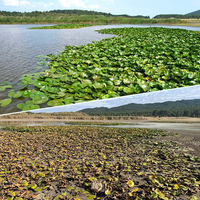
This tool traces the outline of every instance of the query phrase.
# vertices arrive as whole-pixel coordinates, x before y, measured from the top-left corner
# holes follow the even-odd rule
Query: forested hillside
[[[198,19],[200,18],[200,14],[188,14],[184,15],[178,14],[159,14],[161,15],[157,15],[153,18],[156,19],[168,19],[172,18],[177,19]]]
[[[96,115],[101,116],[99,115],[112,116],[151,116],[158,117],[156,116],[162,117],[166,116],[167,117],[200,117],[200,99],[195,99],[197,100],[185,100],[173,102],[156,103],[152,104],[134,104],[134,103],[121,106],[117,107],[110,108],[100,107],[102,108],[86,109],[80,111],[89,115]]]
[[[185,15],[200,15],[200,10],[199,10],[192,12]]]

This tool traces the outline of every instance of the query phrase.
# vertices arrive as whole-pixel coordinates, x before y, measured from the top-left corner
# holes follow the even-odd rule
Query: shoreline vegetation
[[[28,28],[31,29],[75,29],[80,28],[94,26],[91,24],[57,24],[59,25],[49,26],[36,27]]]
[[[184,123],[200,123],[200,118],[190,117],[161,117],[133,116],[91,116],[87,114],[80,112],[69,112],[49,113],[37,113],[27,112],[24,112],[20,113],[16,113],[4,115],[0,115],[0,120],[1,122],[6,121],[24,121],[28,120],[33,121],[40,121],[44,120],[49,121],[53,120],[60,121],[66,121],[89,122],[101,122],[118,123],[144,122],[163,122]]]
[[[138,16],[132,16],[124,14],[120,15],[114,15],[110,13],[97,12],[93,11],[81,10],[54,10],[50,11],[39,12],[41,11],[25,12],[24,13],[18,12],[0,11],[0,24],[76,24],[80,23],[85,24],[99,25],[118,24],[154,24],[167,25],[190,26],[200,26],[200,22],[199,20],[200,16],[197,11],[194,15],[193,13],[184,15],[158,15],[152,18],[148,16],[136,15]]]
[[[68,23],[75,24],[79,23],[100,24],[180,24],[184,23],[186,24],[188,23],[184,21],[184,22],[179,19],[152,19],[151,20],[149,16],[144,16],[138,15],[140,16],[118,15],[113,15],[109,13],[105,13],[92,11],[76,10],[56,10],[52,11],[40,12],[38,11],[21,13],[19,12],[14,12],[0,11],[0,24],[43,24],[47,23],[49,24],[54,23],[58,24],[63,23]]]

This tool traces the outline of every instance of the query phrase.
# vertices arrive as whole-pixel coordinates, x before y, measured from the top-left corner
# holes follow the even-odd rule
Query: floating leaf
[[[10,82],[2,82],[0,85],[6,86],[4,85],[10,85]]]
[[[18,92],[14,93],[16,92],[11,92],[7,95],[10,97],[14,98],[18,98],[22,96],[22,94],[19,90]]]
[[[38,105],[34,105],[32,101],[29,100],[24,103],[21,103],[17,104],[17,106],[19,109],[23,109],[21,110],[23,111],[31,110],[38,109],[41,107]]]
[[[49,106],[59,106],[64,105],[63,100],[64,99],[54,99],[56,100],[51,100],[46,104]]]
[[[134,92],[134,90],[135,89],[126,87],[122,90],[126,93],[129,94],[133,94]]]
[[[35,92],[29,96],[33,99],[32,100],[33,104],[42,104],[48,101],[49,99],[47,95],[42,92],[38,91]]]
[[[0,86],[0,91],[5,91],[7,89],[11,89],[13,87],[10,85],[6,85],[4,86]]]
[[[8,98],[7,99],[1,100],[0,101],[0,106],[3,107],[7,106],[8,105],[12,102],[12,99]]]

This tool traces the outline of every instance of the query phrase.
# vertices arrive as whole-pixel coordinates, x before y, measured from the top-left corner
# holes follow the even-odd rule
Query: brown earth
[[[200,157],[200,118],[178,117],[160,117],[162,118],[156,117],[138,117],[138,119],[130,120],[98,120],[98,118],[94,120],[88,120],[66,119],[53,119],[53,122],[51,118],[41,119],[32,118],[26,119],[0,119],[0,126],[23,125],[31,124],[32,125],[45,125],[54,123],[56,125],[63,125],[68,121],[79,121],[84,122],[82,121],[93,122],[98,122],[113,123],[111,122],[132,123],[129,125],[125,125],[115,126],[113,127],[132,128],[154,128],[159,129],[166,130],[172,133],[178,133],[179,135],[177,136],[171,137],[165,137],[165,140],[172,141],[176,141],[180,147],[185,149],[186,153],[187,153]]]

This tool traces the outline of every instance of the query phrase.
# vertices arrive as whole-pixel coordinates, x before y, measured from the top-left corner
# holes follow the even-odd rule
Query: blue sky
[[[200,9],[200,0],[141,0],[84,0],[35,0],[37,1],[31,0],[0,0],[0,11],[13,11],[28,12],[37,10],[40,11],[45,11],[57,9],[76,9],[91,10],[111,13],[114,14],[142,15],[147,16],[153,17],[159,14],[184,14],[195,11]]]
[[[127,96],[108,99],[102,100],[91,101],[82,103],[66,105],[67,106],[62,106],[40,109],[31,112],[41,113],[39,112],[45,112],[49,113],[56,112],[75,112],[86,108],[105,107],[110,108],[128,104],[133,103],[141,104],[152,103],[159,103],[169,101],[187,100],[200,99],[200,85],[196,85],[198,86],[192,86],[174,89],[164,90],[162,91],[152,92],[141,94],[131,95]]]

